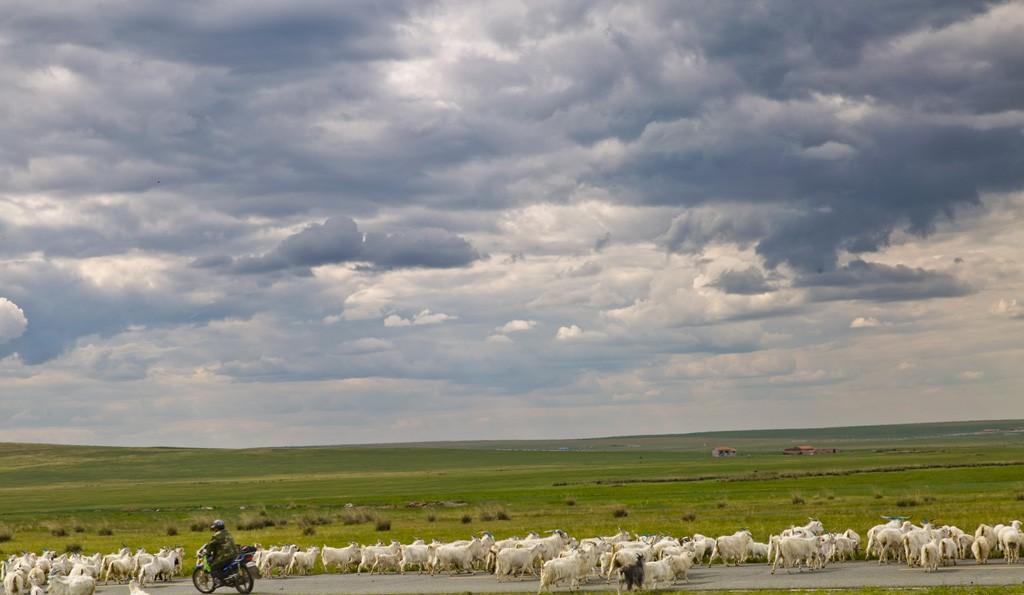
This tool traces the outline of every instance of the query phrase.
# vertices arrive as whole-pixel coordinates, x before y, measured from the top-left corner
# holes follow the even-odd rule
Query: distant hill
[[[470,449],[549,450],[580,450],[603,451],[627,449],[681,451],[700,450],[720,445],[758,449],[769,449],[796,444],[811,443],[817,446],[856,447],[866,448],[907,441],[924,442],[959,438],[963,441],[986,441],[1018,436],[1024,441],[1024,420],[977,420],[973,421],[812,428],[719,431],[678,434],[621,436],[573,439],[465,441],[431,442],[366,445],[374,448],[409,447]]]

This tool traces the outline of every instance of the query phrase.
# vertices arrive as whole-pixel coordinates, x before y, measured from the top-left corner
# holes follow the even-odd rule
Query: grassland
[[[610,534],[620,527],[639,532],[721,534],[746,526],[762,541],[769,532],[816,516],[831,528],[865,530],[885,514],[904,514],[967,527],[1024,516],[1024,443],[1023,422],[1009,421],[813,430],[795,430],[582,440],[230,450],[82,447],[0,443],[0,538],[3,552],[80,547],[87,551],[112,551],[123,544],[133,547],[180,544],[192,551],[209,535],[203,527],[212,517],[226,518],[241,542],[320,544],[383,539],[458,538],[486,529],[500,536],[562,528],[576,535]],[[836,454],[805,457],[782,456],[784,446],[805,443],[842,449]],[[710,448],[721,443],[738,448],[741,455],[731,459],[710,459]],[[274,526],[240,531],[236,526],[261,524],[274,520]],[[378,530],[378,521],[390,521],[389,530]]]

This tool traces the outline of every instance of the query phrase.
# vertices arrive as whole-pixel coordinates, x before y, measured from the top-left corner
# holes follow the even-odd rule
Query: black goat
[[[644,581],[644,558],[643,554],[638,554],[635,562],[627,566],[623,566],[620,570],[620,579],[617,592],[621,594],[621,588],[624,581],[628,592],[634,589],[642,589]]]

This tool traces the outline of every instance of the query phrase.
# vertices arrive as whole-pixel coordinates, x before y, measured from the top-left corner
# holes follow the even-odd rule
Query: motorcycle
[[[253,557],[256,550],[255,546],[243,546],[233,560],[215,574],[212,570],[209,559],[206,555],[205,547],[199,551],[199,562],[192,575],[192,582],[198,591],[205,594],[211,593],[218,588],[223,586],[234,587],[240,594],[248,594],[253,590],[255,579],[259,577],[259,572]]]

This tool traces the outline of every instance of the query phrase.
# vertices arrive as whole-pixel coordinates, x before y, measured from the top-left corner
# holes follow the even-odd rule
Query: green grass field
[[[207,538],[209,532],[189,530],[218,516],[228,521],[239,542],[323,544],[418,538],[454,539],[489,529],[498,537],[561,528],[580,536],[614,533],[619,527],[642,533],[723,534],[746,526],[763,542],[769,533],[816,516],[834,531],[850,527],[862,533],[883,515],[903,514],[973,529],[980,522],[1002,522],[1024,516],[1024,443],[1023,422],[1005,421],[810,430],[790,430],[548,441],[231,450],[81,447],[0,443],[0,541],[2,552],[80,547],[87,551],[112,551],[121,546],[156,548],[162,545],[184,545],[190,553]],[[810,457],[784,456],[781,449],[799,442],[842,449],[840,453]],[[722,443],[739,449],[739,457],[712,460],[709,449]],[[274,527],[239,531],[237,523],[272,519]],[[390,521],[390,530],[377,530],[377,521]],[[494,518],[501,511],[509,520]]]

